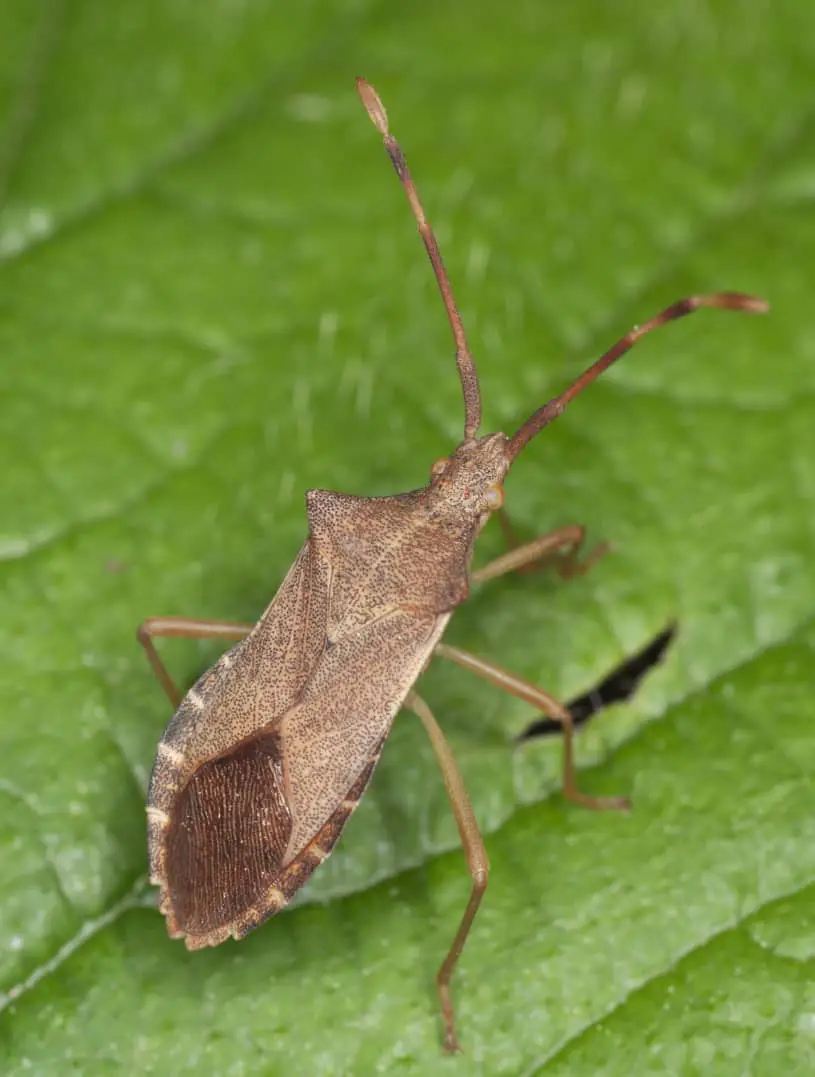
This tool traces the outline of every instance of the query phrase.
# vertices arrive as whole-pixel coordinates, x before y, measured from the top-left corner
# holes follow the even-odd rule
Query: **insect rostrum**
[[[372,86],[359,78],[357,90],[403,186],[433,268],[453,334],[465,412],[463,441],[452,453],[433,464],[427,486],[406,493],[372,499],[317,489],[305,495],[309,536],[271,603],[255,626],[174,618],[148,619],[139,630],[139,640],[176,711],[158,746],[147,806],[151,881],[160,887],[159,903],[171,935],[195,949],[242,937],[286,905],[333,848],[368,783],[396,714],[403,706],[418,714],[429,735],[450,797],[472,877],[471,895],[454,939],[437,977],[447,1051],[458,1050],[449,982],[487,884],[488,860],[467,794],[444,735],[414,685],[432,655],[452,660],[539,708],[563,725],[564,734],[564,794],[595,810],[626,808],[625,798],[594,799],[578,790],[572,762],[572,719],[567,709],[549,694],[487,660],[440,642],[448,621],[474,585],[549,559],[564,577],[585,571],[602,550],[579,560],[584,528],[574,524],[512,549],[477,571],[470,568],[475,540],[492,514],[502,511],[504,478],[522,449],[594,379],[651,330],[705,306],[751,312],[767,310],[764,301],[732,292],[693,296],[678,301],[622,338],[559,396],[540,407],[510,436],[500,433],[479,436],[481,406],[478,376],[434,234],[429,226],[400,146],[390,133],[385,109]],[[239,641],[182,698],[155,649],[154,639],[161,636],[214,637]]]

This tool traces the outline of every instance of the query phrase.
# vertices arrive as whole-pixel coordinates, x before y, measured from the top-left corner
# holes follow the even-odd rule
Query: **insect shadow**
[[[593,717],[614,704],[628,701],[633,697],[645,676],[655,667],[665,660],[667,652],[677,633],[678,626],[672,622],[641,650],[630,656],[611,671],[595,686],[584,694],[570,701],[567,705],[578,728],[587,724]],[[519,742],[533,740],[562,733],[562,726],[546,717],[540,717],[529,724],[517,738]]]

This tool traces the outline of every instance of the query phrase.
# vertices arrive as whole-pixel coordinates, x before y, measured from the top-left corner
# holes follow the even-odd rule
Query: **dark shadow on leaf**
[[[579,727],[600,711],[616,703],[625,701],[631,698],[645,675],[664,659],[667,649],[677,633],[677,625],[673,622],[647,646],[624,662],[587,693],[568,703],[568,708],[574,718],[575,726]],[[532,722],[517,738],[520,742],[563,732],[561,724],[546,717],[542,717]]]

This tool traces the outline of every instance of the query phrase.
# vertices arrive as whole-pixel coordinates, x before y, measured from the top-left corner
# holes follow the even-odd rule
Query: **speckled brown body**
[[[490,512],[488,492],[499,487],[508,466],[505,435],[498,434],[471,441],[437,466],[428,487],[394,497],[364,498],[325,491],[310,491],[307,496],[309,536],[272,603],[248,637],[230,650],[189,690],[160,742],[147,801],[151,880],[161,887],[160,901],[171,935],[185,938],[189,949],[219,943],[229,936],[240,937],[281,908],[332,848],[371,775],[391,723],[442,634],[453,609],[466,599],[473,543]]]

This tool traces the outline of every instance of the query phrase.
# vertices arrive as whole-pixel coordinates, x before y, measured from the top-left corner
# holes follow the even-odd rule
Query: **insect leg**
[[[472,888],[469,900],[451,947],[437,974],[437,984],[445,1030],[444,1048],[449,1054],[460,1050],[455,1030],[454,1013],[450,990],[451,976],[462,951],[488,882],[489,864],[486,851],[464,783],[452,752],[428,705],[412,690],[406,700],[406,706],[421,719],[433,747],[451,803],[472,879]]]
[[[554,697],[540,688],[487,660],[456,647],[445,644],[438,644],[433,653],[451,660],[517,697],[540,709],[549,717],[562,725],[564,733],[563,780],[563,792],[566,798],[582,806],[596,810],[627,810],[631,807],[628,798],[622,797],[603,798],[588,796],[579,790],[576,779],[573,756],[574,720],[567,708]]]
[[[510,549],[471,574],[473,582],[481,582],[498,577],[512,571],[534,571],[548,563],[553,565],[561,578],[570,579],[583,574],[610,549],[608,543],[601,543],[581,560],[578,555],[585,538],[585,528],[581,525],[567,525],[522,545],[518,544],[512,526],[503,511],[499,509],[499,521]]]
[[[171,617],[151,618],[142,623],[137,630],[137,637],[144,649],[154,673],[174,707],[178,708],[183,696],[172,679],[153,643],[154,638],[167,637],[175,637],[195,639],[224,639],[239,640],[247,636],[252,629],[253,625],[228,622]]]

